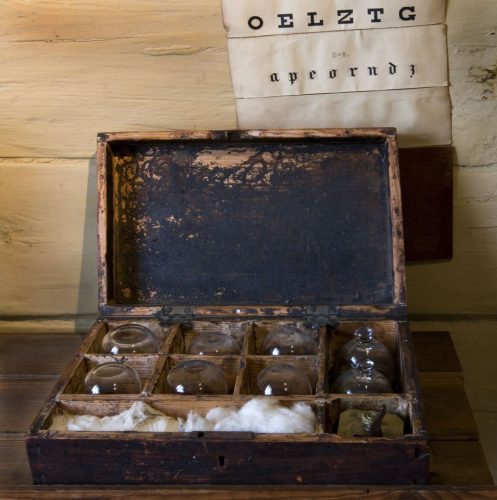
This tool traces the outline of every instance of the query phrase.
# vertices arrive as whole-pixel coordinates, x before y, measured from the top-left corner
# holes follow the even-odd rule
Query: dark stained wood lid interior
[[[106,304],[122,306],[212,305],[310,305],[315,304],[382,305],[396,303],[393,248],[397,235],[392,235],[392,222],[390,176],[391,143],[383,137],[285,138],[194,140],[109,140],[106,147],[107,212],[106,216],[106,269],[100,279],[106,279]]]

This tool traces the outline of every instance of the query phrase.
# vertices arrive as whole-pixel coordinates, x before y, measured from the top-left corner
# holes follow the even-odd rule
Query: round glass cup
[[[213,362],[202,360],[189,360],[180,363],[172,368],[167,376],[167,382],[173,393],[189,395],[216,394],[227,394],[228,390],[228,385],[223,370]]]
[[[102,348],[105,353],[114,354],[126,354],[135,353],[151,354],[159,352],[159,343],[154,333],[148,328],[138,324],[131,323],[122,325],[107,332],[102,341]]]
[[[387,377],[380,371],[376,369],[373,361],[368,360],[362,363],[355,363],[353,367],[341,374],[336,380],[332,388],[332,393],[351,394],[384,393],[392,393],[393,389]]]
[[[187,352],[192,355],[240,355],[240,347],[234,338],[224,333],[216,332],[205,332],[193,339]]]
[[[142,386],[140,378],[137,372],[131,367],[122,363],[114,362],[109,362],[98,365],[91,369],[87,374],[84,381],[86,394],[133,394],[140,393]]]
[[[261,350],[262,354],[275,356],[280,355],[315,355],[317,352],[317,345],[313,336],[308,332],[302,330],[294,326],[282,326],[267,334],[261,346]]]
[[[267,367],[260,372],[257,377],[257,385],[261,394],[269,396],[304,395],[308,395],[312,394],[312,386],[307,376],[299,369],[291,365],[285,364],[274,364]]]
[[[380,371],[387,377],[391,384],[395,384],[396,378],[396,366],[393,357],[384,344],[379,341],[375,338],[374,330],[369,327],[359,327],[354,333],[354,338],[345,344],[337,353],[336,360],[335,376],[337,377],[351,368],[356,364],[363,364],[370,360],[374,363],[374,368]]]

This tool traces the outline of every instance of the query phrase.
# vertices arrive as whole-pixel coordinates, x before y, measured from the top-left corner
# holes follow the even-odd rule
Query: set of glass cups
[[[229,389],[224,371],[219,365],[211,361],[199,359],[193,359],[178,363],[169,372],[167,376],[168,387],[174,394],[227,394]],[[123,363],[111,362],[98,365],[89,371],[85,379],[86,393],[99,394],[139,393],[142,388],[140,376],[133,368]],[[257,385],[261,394],[278,396],[283,395],[312,394],[312,387],[307,375],[291,364],[275,362],[261,370],[257,377]],[[153,332],[144,326],[136,324],[126,324],[111,330],[102,339],[102,351],[115,355],[132,353],[153,354],[159,352],[159,343]],[[262,354],[271,356],[292,355],[311,355],[317,353],[317,345],[312,335],[292,325],[282,325],[266,335],[260,349]],[[193,339],[186,353],[195,356],[216,356],[239,355],[241,351],[239,343],[230,335],[219,332],[204,332]]]
[[[121,394],[140,393],[142,389],[142,383],[138,372],[130,366],[121,362],[107,362],[93,367],[86,376],[84,383],[86,392],[90,394]],[[137,324],[125,324],[108,331],[102,341],[102,349],[104,353],[116,355],[137,354],[155,354],[159,352],[159,341],[153,332],[147,327]]]
[[[228,386],[223,370],[217,365],[209,361],[196,359],[182,362],[172,368],[167,377],[167,381],[172,391],[181,394],[227,394]],[[307,376],[299,369],[290,364],[276,362],[261,370],[257,377],[257,385],[261,394],[278,396],[296,394],[312,394],[312,388]],[[316,354],[317,348],[315,341],[312,335],[293,326],[286,325],[275,329],[265,337],[260,349],[262,354],[271,356]],[[188,349],[188,354],[201,356],[234,355],[240,355],[240,347],[236,340],[227,334],[214,332],[205,332],[194,339]]]
[[[345,344],[337,353],[333,375],[332,392],[348,394],[393,392],[395,381],[395,363],[388,349],[375,338],[373,330],[369,327],[360,327],[354,333],[354,338]],[[170,390],[178,394],[227,394],[229,389],[224,370],[214,362],[197,358],[181,362],[174,366],[167,375],[167,383]],[[90,370],[85,379],[85,391],[91,394],[139,393],[142,388],[140,376],[134,368],[119,361],[99,364]],[[257,386],[261,394],[275,396],[312,394],[312,386],[306,374],[291,363],[275,361],[260,371],[257,376]],[[137,324],[125,324],[111,330],[102,339],[103,352],[115,355],[136,353],[145,354],[155,354],[159,352],[159,341],[150,328]],[[293,325],[280,325],[265,336],[260,347],[260,354],[272,356],[315,355],[317,351],[317,343],[312,334]],[[186,353],[193,356],[220,356],[239,355],[241,351],[238,341],[228,334],[217,332],[204,332],[193,339]]]

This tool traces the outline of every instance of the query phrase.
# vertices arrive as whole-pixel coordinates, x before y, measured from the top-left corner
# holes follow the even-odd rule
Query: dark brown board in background
[[[408,148],[399,150],[399,161],[404,227],[405,256],[407,261],[420,261],[452,258],[453,194],[452,186],[453,182],[452,169],[452,146],[435,146],[423,148]]]

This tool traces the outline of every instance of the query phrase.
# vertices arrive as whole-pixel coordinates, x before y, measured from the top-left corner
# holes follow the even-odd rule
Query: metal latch
[[[192,306],[164,306],[162,309],[161,321],[165,323],[182,323],[192,321],[194,316],[194,311]]]
[[[332,306],[324,305],[311,305],[305,307],[305,311],[306,319],[310,322],[329,325],[334,326],[338,324],[338,321],[336,309]]]

